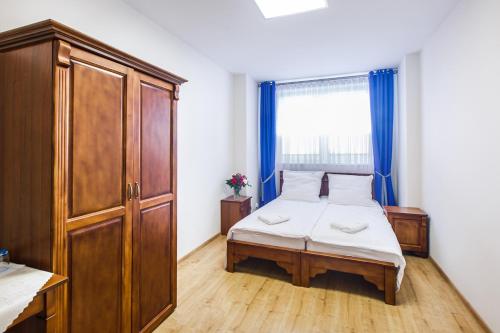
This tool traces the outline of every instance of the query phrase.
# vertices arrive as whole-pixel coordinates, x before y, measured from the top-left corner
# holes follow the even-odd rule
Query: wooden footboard
[[[396,300],[395,296],[397,287],[396,282],[397,269],[393,263],[336,255],[322,253],[310,251],[303,251],[301,254],[301,279],[302,286],[309,287],[309,280],[319,274],[324,273],[328,270],[331,270],[361,275],[369,282],[374,284],[380,291],[384,291],[385,295],[385,303],[395,306]]]
[[[234,265],[250,257],[274,261],[281,267],[285,269],[288,273],[292,275],[292,284],[299,286],[301,285],[301,251],[287,248],[272,246],[240,241],[228,240],[227,243],[227,265],[226,270],[229,272],[234,272]]]
[[[385,293],[385,303],[392,305],[396,304],[396,296],[397,283],[396,278],[398,270],[396,266],[392,263],[367,259],[336,255],[310,251],[304,251],[240,241],[227,240],[227,264],[226,268],[228,272],[234,272],[235,264],[245,260],[250,257],[274,261],[292,275],[292,283],[298,286],[309,287],[309,283],[310,279],[329,270],[361,275],[364,279],[373,284],[381,291]]]

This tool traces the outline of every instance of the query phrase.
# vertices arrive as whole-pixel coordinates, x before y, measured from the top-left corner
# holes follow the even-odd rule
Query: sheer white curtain
[[[355,172],[364,173],[373,171],[373,159],[371,137],[371,125],[368,77],[364,76],[358,77],[311,81],[302,83],[292,83],[282,84],[277,87],[277,170],[289,169],[294,170],[319,170],[343,172]]]

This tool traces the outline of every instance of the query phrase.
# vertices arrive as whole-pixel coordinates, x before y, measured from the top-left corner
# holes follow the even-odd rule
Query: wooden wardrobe
[[[186,80],[115,49],[56,22],[49,20],[0,34],[0,246],[10,249],[11,261],[69,276],[68,286],[57,295],[55,316],[49,319],[57,332],[150,332],[176,308],[176,113],[180,85]]]

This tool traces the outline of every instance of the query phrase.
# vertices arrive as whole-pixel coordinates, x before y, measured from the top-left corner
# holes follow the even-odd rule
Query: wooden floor
[[[273,263],[252,259],[238,265],[235,274],[224,271],[226,239],[221,236],[194,253],[178,265],[178,308],[155,332],[330,332],[485,332],[450,286],[441,276],[428,259],[407,256],[407,268],[401,290],[397,294],[397,306],[385,305],[381,292],[358,276],[331,272],[312,279],[310,288],[302,288],[291,285],[289,276],[280,268]]]

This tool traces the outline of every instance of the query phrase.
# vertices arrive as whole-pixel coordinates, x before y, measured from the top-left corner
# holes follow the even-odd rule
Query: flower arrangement
[[[231,178],[226,180],[226,184],[231,188],[234,190],[234,194],[236,198],[236,196],[240,196],[240,192],[242,188],[249,186],[251,186],[248,182],[247,178],[246,176],[239,173],[238,173],[231,175]]]

